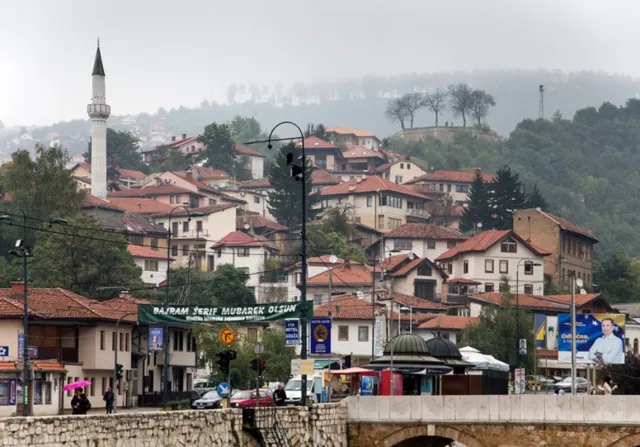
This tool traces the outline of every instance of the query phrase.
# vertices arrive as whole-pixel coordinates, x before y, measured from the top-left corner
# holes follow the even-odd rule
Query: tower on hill
[[[110,115],[110,106],[106,104],[106,95],[105,74],[98,40],[97,50],[95,57],[92,75],[92,98],[91,103],[87,105],[87,112],[92,121],[91,138],[91,191],[92,195],[103,199],[107,197],[107,147],[106,143],[107,125],[107,120]]]

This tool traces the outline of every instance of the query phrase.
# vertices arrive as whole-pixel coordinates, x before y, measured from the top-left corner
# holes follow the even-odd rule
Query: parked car
[[[230,402],[231,407],[256,407],[256,390],[243,390],[235,392],[231,397]],[[257,401],[258,406],[271,406],[275,404],[271,393],[269,390],[260,389]]]
[[[194,409],[212,409],[221,408],[222,398],[218,395],[217,391],[209,391],[198,399],[194,401],[190,406]]]
[[[213,383],[205,380],[198,380],[198,381],[194,383],[193,389],[201,396],[203,396],[209,392],[210,391],[215,391],[217,386]]]
[[[526,377],[526,380],[528,389],[532,389],[538,386],[541,388],[550,388],[554,385],[555,381],[540,375],[531,375]]]
[[[554,388],[556,390],[563,390],[566,394],[571,392],[572,377],[568,377],[559,382],[555,383]],[[575,380],[575,386],[576,392],[587,392],[589,388],[589,383],[586,379],[578,376]]]

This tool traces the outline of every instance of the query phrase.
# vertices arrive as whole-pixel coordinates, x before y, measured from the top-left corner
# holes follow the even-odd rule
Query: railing
[[[418,208],[408,208],[407,210],[407,214],[413,216],[417,217],[428,218],[430,217],[430,213],[426,210]]]
[[[286,447],[290,445],[288,433],[286,429],[282,424],[278,416],[278,407],[263,407],[256,411],[256,408],[243,408],[243,429],[253,435],[262,447],[271,447],[275,446],[282,447]]]
[[[172,239],[191,238],[189,239],[205,238],[209,236],[208,230],[205,229],[201,230],[190,230],[185,232],[183,231],[179,231],[176,233],[172,233],[171,237]]]

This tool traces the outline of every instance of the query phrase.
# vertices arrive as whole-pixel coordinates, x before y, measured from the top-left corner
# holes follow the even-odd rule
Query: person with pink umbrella
[[[91,385],[91,381],[78,381],[65,385],[63,388],[64,391],[74,390],[74,396],[71,402],[72,410],[72,414],[87,414],[87,412],[91,407],[91,403],[83,392],[83,387]]]

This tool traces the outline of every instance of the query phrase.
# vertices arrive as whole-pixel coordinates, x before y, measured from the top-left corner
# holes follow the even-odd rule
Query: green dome
[[[441,337],[436,337],[425,341],[430,354],[431,355],[437,358],[452,358],[461,359],[462,357],[459,350],[456,345],[452,342]]]
[[[384,348],[384,355],[390,355],[393,347],[393,354],[394,356],[402,354],[415,355],[430,355],[426,341],[418,335],[408,334],[401,334],[391,339]]]

